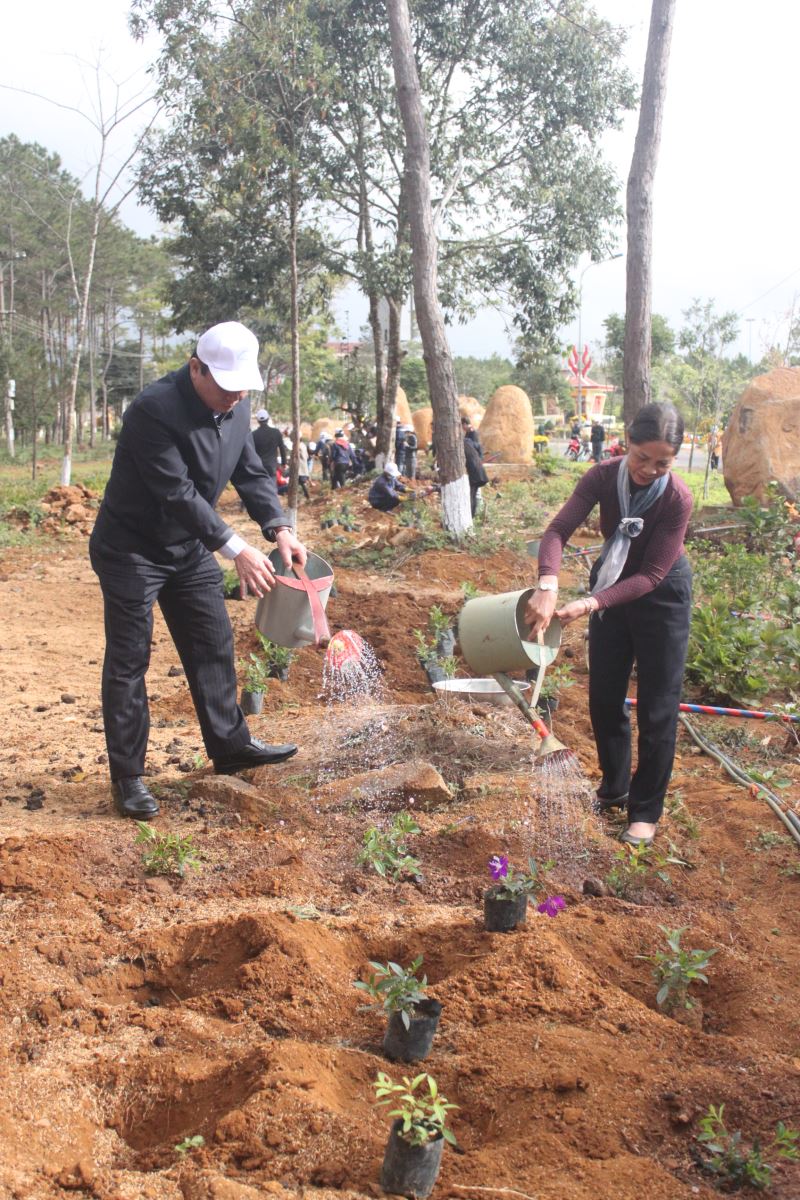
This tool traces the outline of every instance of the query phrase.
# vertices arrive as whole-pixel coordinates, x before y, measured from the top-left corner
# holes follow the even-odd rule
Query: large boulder
[[[412,421],[420,449],[426,449],[430,446],[432,439],[433,417],[433,411],[431,407],[426,407],[415,410],[412,414]]]
[[[485,415],[485,409],[475,397],[463,395],[459,395],[457,399],[460,415],[468,417],[474,427],[477,429],[481,424]]]
[[[395,409],[395,419],[398,424],[407,425],[412,425],[412,416],[407,396],[403,388],[398,385]]]
[[[531,463],[533,458],[533,441],[535,430],[530,400],[523,390],[513,385],[505,385],[497,389],[490,400],[480,427],[480,434],[485,456],[504,463]]]
[[[313,424],[311,432],[311,440],[318,442],[321,433],[326,432],[332,437],[337,428],[342,428],[342,422],[334,420],[330,418],[319,418]]]
[[[752,380],[736,406],[723,436],[722,449],[724,481],[735,505],[739,505],[744,497],[752,495],[763,501],[766,497],[766,486],[771,481],[776,481],[784,495],[792,501],[800,500],[800,368],[777,368]]]

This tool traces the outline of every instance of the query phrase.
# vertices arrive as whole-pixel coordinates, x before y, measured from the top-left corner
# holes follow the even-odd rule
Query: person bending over
[[[402,497],[400,493],[406,492],[405,485],[399,480],[400,472],[396,464],[389,462],[373,482],[368,493],[368,501],[373,508],[386,512],[391,511],[401,503]]]
[[[222,490],[230,480],[267,541],[275,542],[285,564],[306,562],[306,551],[293,532],[277,498],[275,481],[257,454],[250,431],[249,390],[263,390],[256,337],[239,322],[224,322],[203,333],[188,364],[145,388],[126,410],[106,490],[90,541],[90,557],[104,597],[106,646],[102,678],[102,704],[113,800],[119,812],[128,818],[151,819],[160,809],[142,779],[149,732],[149,715],[145,679],[150,657],[154,605],[157,600],[186,673],[207,752],[219,774],[286,760],[298,751],[296,745],[268,745],[252,737],[237,701],[233,636],[223,597],[222,576],[213,551],[233,560],[243,590],[261,596],[272,588],[276,579],[267,555],[234,532],[214,510]]]
[[[627,805],[628,825],[621,839],[630,844],[652,844],[673,765],[678,713],[689,632],[692,588],[691,568],[684,552],[684,539],[692,507],[691,492],[671,470],[683,438],[684,420],[670,404],[648,404],[639,410],[629,428],[627,455],[601,463],[588,470],[542,536],[538,559],[539,581],[525,612],[532,638],[547,627],[554,613],[564,625],[583,617],[589,617],[589,709],[603,779],[596,795],[601,810]],[[558,576],[564,545],[598,503],[605,544],[590,574],[591,595],[558,607]],[[637,668],[638,762],[632,775],[630,716],[624,702],[634,662]]]

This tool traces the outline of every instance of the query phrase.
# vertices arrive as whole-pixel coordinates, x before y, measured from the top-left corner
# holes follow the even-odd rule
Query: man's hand
[[[290,568],[293,559],[298,562],[301,567],[305,567],[307,559],[307,552],[305,546],[298,539],[292,529],[280,529],[276,536],[276,544],[285,565]]]
[[[234,562],[240,581],[242,599],[249,593],[260,598],[271,589],[275,581],[274,571],[266,555],[256,548],[247,544],[235,557]]]

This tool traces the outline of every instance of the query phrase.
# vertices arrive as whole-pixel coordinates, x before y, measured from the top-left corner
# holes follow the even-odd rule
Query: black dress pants
[[[222,574],[212,554],[199,544],[183,558],[171,564],[154,563],[139,555],[91,550],[91,563],[99,579],[104,598],[106,647],[102,678],[102,702],[111,780],[143,775],[150,722],[145,676],[149,664],[153,624],[153,605],[157,600],[184,667],[208,755],[212,758],[237,751],[249,741],[251,736],[237,700],[233,636],[222,593]]]
[[[593,614],[589,624],[590,714],[603,778],[598,794],[610,798],[628,794],[628,822],[658,822],[673,766],[678,716],[691,616],[692,573],[688,560],[682,555],[660,585],[652,592],[631,603]],[[637,668],[638,763],[631,778],[631,742],[630,715],[624,703],[634,660]],[[598,566],[594,566],[591,579],[593,585]]]

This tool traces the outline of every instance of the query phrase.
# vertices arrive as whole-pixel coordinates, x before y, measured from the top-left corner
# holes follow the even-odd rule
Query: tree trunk
[[[291,351],[292,373],[291,400],[292,426],[292,449],[290,459],[289,486],[287,498],[288,510],[287,519],[296,529],[297,523],[299,463],[300,413],[300,374],[299,291],[297,257],[298,211],[298,194],[296,172],[292,169],[289,222],[290,227],[291,315]]]
[[[404,171],[412,249],[415,304],[433,412],[433,434],[442,489],[442,511],[445,528],[458,537],[468,531],[472,524],[469,493],[454,371],[437,293],[437,245],[430,194],[430,164],[428,139],[412,40],[407,0],[387,0],[397,97],[406,139]]]
[[[401,327],[402,301],[394,296],[386,296],[389,314],[386,354],[386,376],[384,392],[383,425],[380,431],[388,441],[388,451],[385,461],[394,459],[394,431],[401,362],[401,347],[400,343]]]
[[[89,363],[89,447],[93,449],[95,445],[97,400],[96,391],[95,362],[96,330],[94,313],[91,314],[89,325],[88,345]]]
[[[70,387],[65,416],[64,441],[64,453],[62,461],[60,481],[63,486],[69,486],[71,479],[73,433],[81,360],[86,330],[90,295],[101,220],[101,208],[97,196],[94,203],[94,215],[84,282],[81,290]],[[78,296],[76,280],[76,297]]]
[[[626,312],[623,367],[624,423],[627,428],[640,408],[651,401],[651,316],[652,280],[653,191],[662,127],[669,56],[676,0],[652,0],[651,20],[644,72],[639,122],[627,188]]]
[[[32,423],[32,450],[31,467],[32,479],[35,483],[37,475],[37,440],[38,436],[37,415],[36,389],[34,384],[31,391]]]
[[[392,447],[392,406],[386,406],[386,360],[379,313],[379,297],[375,291],[369,291],[369,322],[372,335],[375,364],[376,422],[377,427],[376,440],[376,465],[380,470],[391,457]]]
[[[372,335],[375,376],[376,450],[376,464],[379,470],[391,458],[392,440],[392,421],[386,415],[386,391],[385,387],[386,359],[380,321],[379,307],[380,297],[374,285],[370,285],[368,290],[369,312],[369,323]],[[359,139],[357,159],[360,183],[359,188],[359,245],[371,261],[374,254],[374,242],[366,179],[363,148],[363,130],[359,129]]]

